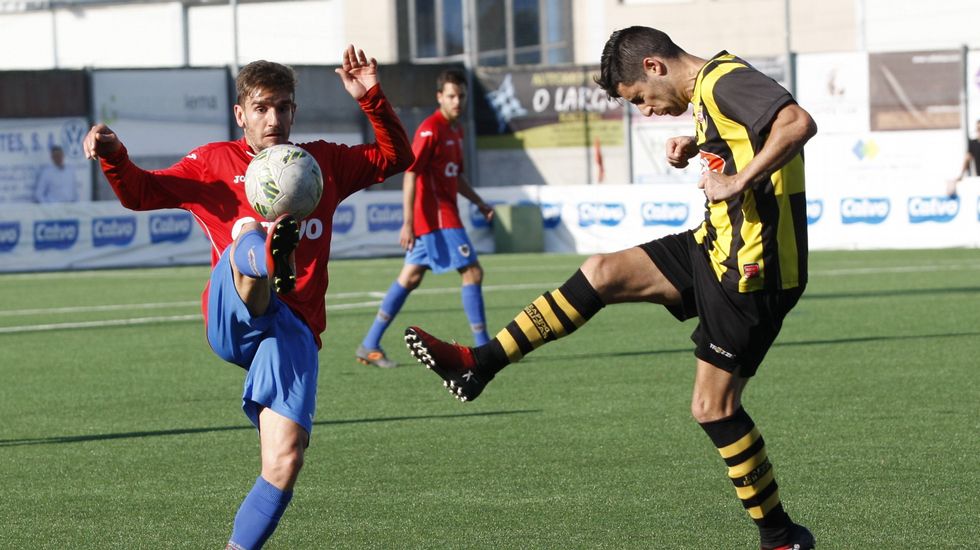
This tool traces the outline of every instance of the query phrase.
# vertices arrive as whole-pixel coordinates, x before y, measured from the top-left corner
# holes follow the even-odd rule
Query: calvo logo
[[[94,247],[115,246],[125,246],[129,244],[133,241],[136,231],[137,222],[135,217],[131,216],[124,216],[120,217],[106,217],[94,218],[92,221],[92,239]]]
[[[687,221],[689,213],[689,208],[687,204],[682,202],[645,202],[641,204],[641,215],[644,226],[654,226],[658,225],[675,226],[681,226]]]
[[[399,231],[403,223],[403,218],[402,205],[399,203],[386,203],[384,204],[369,204],[367,208],[367,214],[368,228],[370,232],[387,231]]]
[[[79,221],[76,219],[68,219],[66,220],[50,220],[36,221],[34,224],[34,246],[35,250],[64,250],[72,248],[75,244],[78,238],[79,232]]]
[[[562,203],[541,203],[540,205],[543,221],[543,225],[545,229],[554,229],[561,225],[562,219],[561,215],[562,211]]]
[[[808,225],[812,225],[818,222],[822,217],[824,210],[824,204],[822,199],[806,200],[806,216]]]
[[[909,222],[915,224],[928,222],[947,223],[953,220],[957,215],[959,211],[959,199],[955,198],[934,196],[928,197],[920,196],[918,197],[910,197],[908,201],[908,208]]]
[[[578,204],[579,227],[589,227],[597,224],[610,227],[617,226],[622,222],[626,214],[625,206],[621,203],[605,203],[587,202]]]
[[[193,227],[193,220],[191,215],[187,213],[169,213],[165,214],[157,214],[151,215],[149,223],[150,235],[151,243],[155,244],[165,242],[172,242],[177,243],[185,241],[190,235]]]
[[[0,252],[8,252],[14,249],[19,242],[21,229],[20,228],[20,222],[0,222]]]
[[[349,205],[341,205],[335,211],[332,222],[332,228],[334,233],[345,234],[351,230],[355,221],[355,210],[353,206]]]
[[[526,199],[516,203],[521,206],[530,206],[537,207],[540,211],[542,219],[542,225],[544,229],[554,229],[561,224],[561,211],[562,207],[561,203],[536,203]]]
[[[859,223],[868,224],[878,224],[883,222],[888,216],[890,212],[890,202],[888,198],[843,198],[841,201],[841,218],[843,224],[855,224]]]

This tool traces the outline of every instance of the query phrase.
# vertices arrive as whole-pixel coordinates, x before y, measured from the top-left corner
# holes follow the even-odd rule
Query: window
[[[483,66],[568,63],[572,62],[571,19],[571,0],[410,0],[410,29],[413,59],[417,61],[461,61],[466,53],[465,16],[472,9],[474,36],[470,43],[475,45],[476,63]]]
[[[416,0],[415,5],[416,9],[415,14],[415,30],[416,38],[415,43],[417,57],[433,57],[438,55],[436,47],[436,35],[435,0]]]

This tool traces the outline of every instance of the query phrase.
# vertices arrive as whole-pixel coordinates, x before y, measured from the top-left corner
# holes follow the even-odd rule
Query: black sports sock
[[[511,363],[518,361],[525,355],[544,344],[570,334],[590,319],[605,305],[580,269],[561,286],[553,291],[544,293],[527,306],[490,342],[473,350],[481,370],[492,375]]]
[[[728,467],[728,474],[744,507],[759,529],[763,546],[775,545],[785,540],[791,530],[793,523],[781,504],[772,466],[768,458],[763,438],[752,420],[742,407],[729,418],[700,424],[717,448]]]

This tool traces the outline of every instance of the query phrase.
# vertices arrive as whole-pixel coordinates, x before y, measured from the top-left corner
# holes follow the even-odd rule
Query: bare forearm
[[[416,189],[416,180],[417,176],[414,172],[406,171],[403,180],[403,225],[412,226],[414,219],[414,205]]]
[[[780,111],[773,123],[770,132],[762,149],[737,175],[738,183],[742,190],[746,189],[754,183],[767,177],[781,168],[802,150],[806,142],[816,134],[816,124],[806,111],[796,105],[789,105]]]
[[[469,183],[467,178],[464,175],[460,174],[458,178],[458,192],[468,200],[474,204],[479,205],[484,204],[484,202],[480,196],[475,191]]]

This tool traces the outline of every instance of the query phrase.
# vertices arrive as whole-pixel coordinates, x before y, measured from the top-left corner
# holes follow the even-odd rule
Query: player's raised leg
[[[236,515],[232,534],[226,548],[232,550],[252,550],[260,548],[273,533],[292,497],[293,489],[303,463],[304,451],[309,441],[307,432],[302,426],[267,407],[259,413],[259,427],[262,463],[261,474],[242,503]]]
[[[459,400],[468,401],[475,399],[500,370],[541,346],[572,333],[587,322],[607,304],[646,301],[663,304],[671,304],[680,302],[680,294],[640,247],[636,247],[614,253],[592,256],[559,288],[543,294],[522,309],[516,317],[487,344],[471,349],[444,342],[417,327],[406,329],[406,342],[415,357],[442,377],[445,385]]]
[[[279,218],[272,223],[268,230],[255,221],[243,224],[239,234],[232,245],[231,255],[235,286],[240,296],[254,316],[263,314],[268,306],[270,283],[279,293],[289,292],[295,285],[294,251],[299,241],[299,226],[295,219],[287,215]]]
[[[760,531],[761,546],[763,550],[801,550],[814,548],[814,537],[805,527],[795,524],[783,509],[772,465],[761,432],[741,405],[741,395],[749,379],[741,377],[698,359],[691,409],[695,419],[709,436],[728,467],[728,475],[743,506]]]

